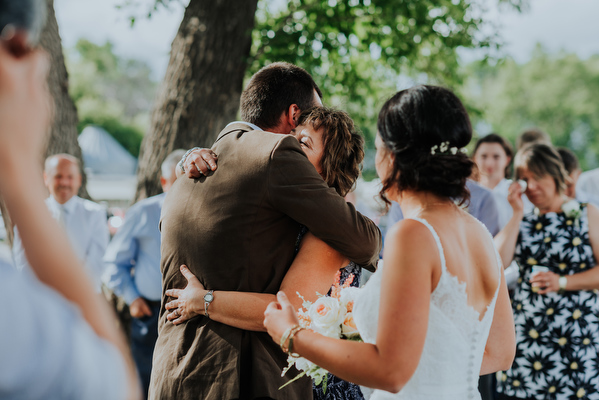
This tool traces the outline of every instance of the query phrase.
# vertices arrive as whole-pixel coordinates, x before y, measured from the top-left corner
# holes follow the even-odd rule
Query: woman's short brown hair
[[[323,107],[316,107],[302,112],[298,120],[298,125],[309,124],[313,126],[315,130],[323,129],[323,147],[324,151],[321,160],[321,174],[326,183],[333,188],[343,197],[350,192],[360,174],[361,164],[364,158],[364,139],[356,130],[354,122],[346,112]]]
[[[520,179],[520,172],[523,167],[526,168],[537,177],[552,176],[559,194],[563,194],[567,186],[567,182],[570,178],[564,166],[561,158],[557,150],[551,145],[540,142],[534,142],[524,146],[524,147],[518,151],[515,157],[514,164],[516,174],[516,178]]]

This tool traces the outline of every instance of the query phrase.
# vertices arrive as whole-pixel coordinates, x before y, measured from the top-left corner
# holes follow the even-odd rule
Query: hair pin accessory
[[[449,141],[444,141],[446,142],[441,142],[440,145],[434,145],[431,149],[431,155],[444,154],[450,154],[455,155],[459,152],[458,151],[463,153],[465,154],[467,153],[467,149],[465,148],[449,147]]]

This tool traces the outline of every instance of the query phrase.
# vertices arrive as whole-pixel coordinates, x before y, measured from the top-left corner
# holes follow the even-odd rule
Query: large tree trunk
[[[179,148],[187,149],[195,146],[210,147],[221,129],[235,118],[239,107],[239,101],[251,45],[251,33],[254,26],[254,17],[258,0],[191,0],[186,10],[178,32],[172,44],[170,60],[152,115],[151,127],[143,142],[140,153],[138,173],[138,183],[135,201],[161,192],[159,181],[161,163],[172,150]]]
[[[45,154],[41,154],[38,162],[42,163],[47,156],[58,153],[68,153],[78,158],[83,166],[82,154],[77,139],[78,135],[77,128],[78,119],[76,108],[68,92],[68,76],[64,62],[63,52],[53,5],[53,0],[47,0],[48,16],[46,24],[40,38],[40,46],[49,53],[51,60],[51,66],[48,78],[49,90],[53,99],[54,110],[54,117],[48,137]],[[12,223],[3,203],[0,201],[0,207],[4,220],[7,233],[8,243],[12,245],[13,234]],[[85,185],[86,177],[82,168],[83,183],[79,195],[83,197],[89,198]]]

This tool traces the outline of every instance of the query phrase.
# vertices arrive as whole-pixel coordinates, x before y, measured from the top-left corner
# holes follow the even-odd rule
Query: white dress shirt
[[[104,268],[103,259],[109,239],[106,208],[96,203],[75,196],[61,206],[51,195],[45,202],[54,218],[58,220],[65,228],[70,242],[77,256],[83,261],[96,290],[99,294],[101,288],[101,278]],[[26,269],[30,270],[16,227],[15,228],[15,238],[13,247],[14,261],[18,270]]]

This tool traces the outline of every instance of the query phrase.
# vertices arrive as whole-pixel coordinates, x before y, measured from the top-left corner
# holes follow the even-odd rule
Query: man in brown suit
[[[186,264],[207,289],[276,294],[294,257],[294,247],[301,223],[315,235],[358,264],[369,265],[377,258],[381,244],[380,232],[373,222],[361,215],[321,179],[293,136],[275,133],[289,133],[294,127],[301,111],[320,104],[320,90],[306,71],[288,63],[276,63],[265,67],[253,76],[241,99],[243,122],[229,124],[219,135],[212,149],[218,156],[218,169],[212,174],[196,179],[177,179],[165,200],[161,217],[163,290],[185,287],[186,281],[178,267]],[[304,400],[313,398],[310,380],[301,380],[279,390],[290,378],[280,376],[288,358],[266,333],[240,330],[209,319],[210,298],[204,303],[208,316],[201,316],[176,326],[167,322],[164,304],[170,300],[163,295],[158,338],[154,355],[150,392],[150,399],[279,399]]]

